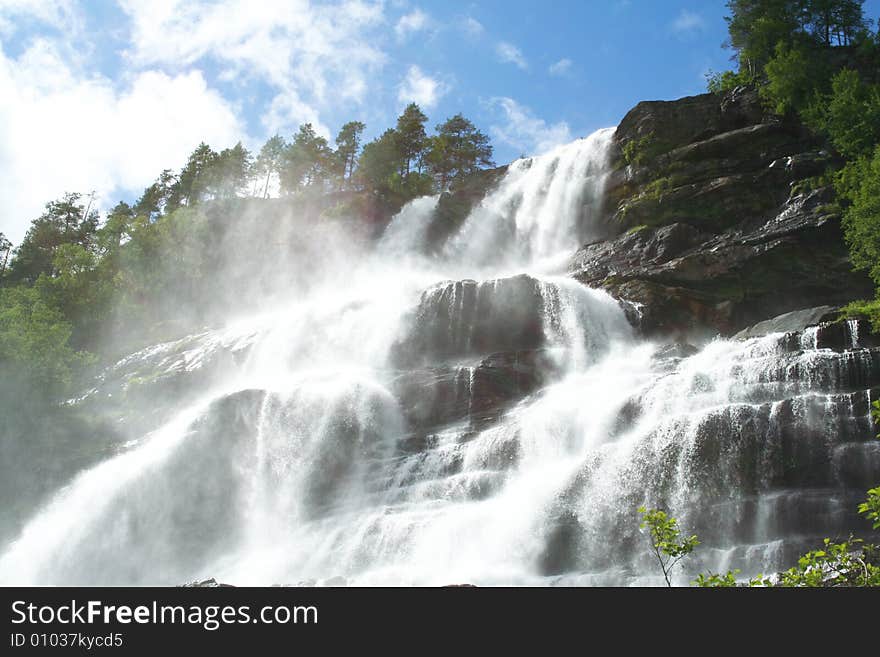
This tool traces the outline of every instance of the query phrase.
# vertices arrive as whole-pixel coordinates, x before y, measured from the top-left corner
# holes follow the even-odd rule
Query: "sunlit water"
[[[356,584],[653,584],[659,582],[638,527],[638,505],[666,507],[704,540],[691,569],[739,567],[754,572],[782,568],[799,541],[837,529],[850,503],[847,485],[880,472],[880,451],[870,444],[867,401],[851,388],[873,365],[869,352],[836,353],[816,348],[816,334],[806,334],[796,352],[778,335],[741,342],[715,341],[689,357],[662,357],[663,347],[637,339],[616,300],[564,276],[565,266],[580,243],[602,236],[594,220],[604,187],[611,131],[602,131],[540,158],[518,161],[439,252],[424,247],[438,197],[417,199],[400,212],[375,248],[347,264],[299,263],[319,281],[260,314],[231,322],[227,327],[134,354],[116,367],[197,371],[219,352],[246,354],[168,411],[167,422],[111,458],[81,473],[42,507],[0,557],[0,582],[7,584],[177,584],[204,577],[250,585],[345,582]],[[500,351],[529,366],[541,382],[487,409],[486,400],[518,376],[486,365]],[[431,414],[447,402],[453,410]]]

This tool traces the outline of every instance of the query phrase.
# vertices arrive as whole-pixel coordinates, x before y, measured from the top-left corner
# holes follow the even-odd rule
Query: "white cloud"
[[[431,109],[435,107],[440,99],[449,91],[449,85],[442,81],[424,74],[418,66],[413,65],[409,68],[406,76],[398,90],[398,101],[403,104],[415,102],[425,109]]]
[[[68,30],[80,28],[82,22],[80,14],[75,5],[73,0],[0,0],[0,35],[11,34],[16,31],[17,23],[22,19],[31,19],[58,29],[64,28]]]
[[[573,63],[569,58],[563,58],[551,65],[548,70],[549,74],[555,76],[563,76],[569,72]]]
[[[489,127],[492,135],[497,141],[504,143],[529,155],[535,155],[547,152],[557,146],[572,141],[571,130],[566,122],[560,122],[549,126],[544,120],[534,116],[530,109],[521,105],[509,97],[498,97],[489,101],[492,106],[501,110],[505,123],[501,125],[496,124]]]
[[[263,124],[273,124],[289,120],[290,124],[276,127],[293,130],[300,116],[317,116],[320,109],[343,102],[363,103],[372,74],[385,63],[386,58],[373,31],[384,23],[383,3],[360,0],[346,0],[332,5],[311,3],[307,0],[293,0],[283,3],[255,3],[248,0],[220,0],[213,2],[186,0],[164,0],[147,3],[136,0],[119,0],[132,23],[132,46],[126,53],[130,61],[139,67],[156,65],[176,69],[192,65],[207,59],[218,62],[230,78],[240,72],[242,77],[267,83],[277,95]]]
[[[232,106],[208,87],[202,73],[194,71],[172,75],[157,71],[146,71],[131,76],[124,88],[116,88],[109,79],[75,70],[54,43],[38,39],[15,60],[0,52],[0,141],[0,217],[4,218],[0,229],[16,242],[20,240],[31,220],[40,214],[45,203],[68,191],[97,191],[110,206],[123,190],[136,195],[165,168],[181,166],[201,138],[217,148],[229,146],[245,134]]]
[[[416,9],[400,18],[396,24],[394,29],[396,34],[399,39],[404,39],[415,33],[430,28],[430,17],[420,9]]]
[[[705,21],[701,15],[687,10],[682,10],[673,22],[671,26],[673,31],[680,34],[685,34],[703,30],[706,26]]]
[[[523,70],[528,69],[528,64],[522,52],[515,46],[507,42],[501,41],[496,46],[496,53],[500,60],[505,63],[511,63]]]
[[[461,21],[461,26],[466,35],[475,38],[482,36],[484,34],[485,30],[484,26],[477,20],[472,17],[467,17]]]

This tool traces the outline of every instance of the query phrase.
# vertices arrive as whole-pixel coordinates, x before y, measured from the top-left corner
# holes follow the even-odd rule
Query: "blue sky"
[[[240,140],[255,149],[275,131],[289,137],[301,122],[310,121],[331,138],[345,120],[363,120],[371,137],[392,125],[400,109],[411,99],[420,103],[434,124],[461,111],[492,137],[498,163],[538,152],[618,122],[639,99],[671,99],[704,91],[706,71],[728,68],[730,52],[720,47],[726,37],[724,1],[580,0],[487,0],[468,2],[417,0],[342,0],[338,2],[227,0],[0,0],[0,229],[16,242],[46,202],[66,191],[96,191],[104,208],[121,198],[134,198],[164,168],[179,168],[199,140],[220,149]],[[866,3],[871,16],[878,14],[879,0]]]

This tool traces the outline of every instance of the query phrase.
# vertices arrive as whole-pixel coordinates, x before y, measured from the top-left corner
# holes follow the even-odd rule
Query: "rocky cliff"
[[[825,146],[801,126],[764,115],[756,93],[740,88],[724,96],[709,94],[668,102],[642,102],[626,115],[615,134],[614,171],[609,179],[603,221],[612,239],[585,245],[572,261],[571,272],[579,280],[637,304],[641,329],[648,334],[692,333],[700,330],[730,335],[758,321],[800,308],[841,304],[871,295],[872,287],[866,276],[853,273],[841,232],[840,215],[831,187],[818,185],[815,178],[837,163]]]

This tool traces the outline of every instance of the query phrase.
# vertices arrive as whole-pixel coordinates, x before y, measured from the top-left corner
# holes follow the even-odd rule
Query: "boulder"
[[[411,317],[404,335],[393,346],[392,361],[399,367],[416,366],[428,363],[437,363],[496,352],[538,349],[543,346],[543,299],[540,281],[525,275],[479,283],[471,280],[447,282],[426,290]]]
[[[830,306],[818,306],[818,307],[802,309],[786,313],[765,321],[760,322],[737,333],[733,338],[742,340],[754,338],[776,333],[782,333],[799,332],[808,327],[816,325],[831,318],[837,308]]]

